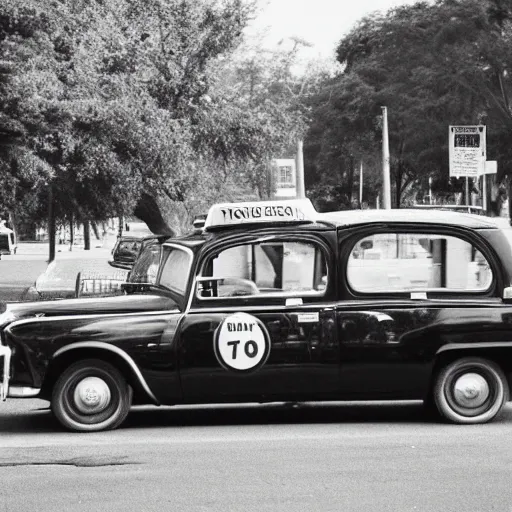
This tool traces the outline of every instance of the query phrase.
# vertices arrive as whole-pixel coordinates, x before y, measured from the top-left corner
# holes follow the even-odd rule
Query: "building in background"
[[[272,181],[274,186],[273,199],[290,198],[298,198],[297,187],[297,172],[295,159],[273,159],[271,168],[272,170]]]

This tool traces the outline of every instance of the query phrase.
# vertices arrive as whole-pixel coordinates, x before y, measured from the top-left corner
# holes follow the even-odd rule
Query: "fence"
[[[124,294],[121,285],[126,282],[127,272],[117,272],[107,276],[88,272],[83,275],[81,272],[77,274],[76,282],[75,297],[88,297],[93,296],[98,297],[105,296],[122,295]]]

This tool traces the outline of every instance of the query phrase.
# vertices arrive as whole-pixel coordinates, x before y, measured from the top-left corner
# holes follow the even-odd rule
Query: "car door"
[[[181,325],[179,349],[180,371],[184,400],[190,402],[213,401],[256,401],[289,400],[328,397],[337,392],[339,385],[339,347],[336,334],[335,307],[335,264],[336,233],[325,231],[321,237],[294,231],[262,237],[251,236],[214,246],[203,256],[191,306]]]
[[[340,244],[343,248],[339,263],[342,300],[337,304],[337,322],[341,351],[340,390],[345,397],[362,398],[423,399],[427,391],[435,353],[442,344],[462,338],[461,326],[466,332],[469,325],[476,337],[482,325],[490,321],[495,309],[501,302],[496,292],[501,288],[495,258],[491,250],[471,230],[451,229],[441,226],[420,226],[388,225],[354,230],[350,233],[340,231]]]

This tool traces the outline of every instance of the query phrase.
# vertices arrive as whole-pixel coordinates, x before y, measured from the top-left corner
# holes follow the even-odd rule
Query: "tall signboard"
[[[450,177],[460,177],[477,178],[485,172],[486,150],[486,128],[483,124],[473,126],[449,126],[449,151]]]
[[[297,176],[296,163],[295,159],[273,159],[272,163],[273,181],[275,185],[275,198],[297,198]]]

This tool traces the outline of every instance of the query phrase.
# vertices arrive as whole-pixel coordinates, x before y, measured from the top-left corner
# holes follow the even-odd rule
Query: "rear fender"
[[[435,382],[436,377],[440,370],[448,364],[458,359],[465,357],[477,357],[493,361],[501,367],[505,374],[509,385],[509,389],[512,389],[512,341],[500,341],[498,342],[455,343],[449,343],[440,347],[436,352],[429,388],[429,394]]]

